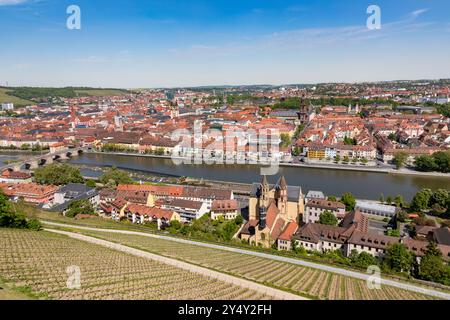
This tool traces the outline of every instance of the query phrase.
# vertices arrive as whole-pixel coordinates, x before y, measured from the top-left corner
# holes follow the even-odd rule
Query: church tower
[[[278,206],[278,210],[279,208],[281,214],[287,214],[288,194],[286,179],[285,180],[284,174],[280,179],[277,187],[278,187],[277,193],[278,200],[277,198]]]
[[[73,105],[71,106],[70,107],[70,120],[71,130],[73,131],[79,123],[79,118],[77,116],[77,110],[75,106]]]
[[[266,176],[264,176],[261,185],[261,201],[260,206],[263,207],[267,208],[269,204],[270,196],[270,187]]]
[[[310,114],[309,109],[310,109],[307,104],[305,100],[305,96],[303,95],[300,101],[300,105],[298,114],[299,120],[301,124],[306,124],[309,122],[309,118]]]

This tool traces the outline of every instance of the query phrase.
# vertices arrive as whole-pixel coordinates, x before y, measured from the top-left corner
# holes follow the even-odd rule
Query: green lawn
[[[0,103],[12,102],[10,103],[12,103],[16,106],[14,107],[19,106],[34,105],[35,103],[31,101],[22,99],[14,96],[9,95],[8,92],[11,90],[4,88],[0,88]]]

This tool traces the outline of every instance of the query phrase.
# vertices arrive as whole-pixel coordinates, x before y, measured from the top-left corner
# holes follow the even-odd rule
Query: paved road
[[[174,259],[165,257],[119,244],[75,233],[51,229],[44,229],[47,231],[68,236],[72,238],[103,246],[129,254],[140,257],[153,260],[195,273],[199,274],[206,277],[212,278],[231,284],[256,291],[262,294],[270,296],[276,299],[289,300],[307,300],[306,298],[286,292],[243,279],[194,265]]]
[[[84,227],[68,224],[62,224],[43,221],[45,224],[60,227],[70,227],[76,229],[92,231],[144,236],[147,237],[161,239],[181,243],[205,247],[232,252],[260,257],[312,268],[363,280],[367,280],[371,275],[320,264],[291,258],[267,254],[253,251],[230,247],[207,243],[198,242],[190,240],[180,239],[172,237],[124,230],[111,230],[105,229]],[[424,294],[442,299],[450,300],[450,294],[436,290],[426,288],[419,286],[388,279],[381,278],[381,284],[419,293]]]

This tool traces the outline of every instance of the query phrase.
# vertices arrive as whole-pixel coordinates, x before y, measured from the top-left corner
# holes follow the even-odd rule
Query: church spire
[[[284,175],[280,178],[279,185],[280,189],[285,190],[287,189],[287,183]]]
[[[263,179],[261,184],[263,187],[267,187],[269,186],[267,178],[266,174],[265,176],[264,174]]]
[[[270,188],[268,181],[266,176],[264,174],[263,179],[261,185],[261,194],[262,206],[266,207],[268,205]]]

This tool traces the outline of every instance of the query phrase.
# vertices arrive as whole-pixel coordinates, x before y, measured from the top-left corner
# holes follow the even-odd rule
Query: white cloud
[[[192,45],[186,48],[173,48],[168,51],[173,54],[188,54],[195,56],[201,54],[205,55],[228,56],[245,52],[254,52],[259,51],[266,52],[273,51],[277,52],[302,49],[325,48],[330,45],[335,44],[349,43],[351,41],[372,41],[376,39],[384,39],[388,38],[401,37],[406,34],[419,31],[447,30],[448,26],[442,30],[442,26],[435,22],[417,22],[417,18],[430,10],[425,8],[410,12],[402,19],[382,24],[382,29],[374,31],[369,29],[364,25],[352,25],[340,27],[307,28],[281,31],[249,38],[245,40],[237,39],[230,43],[224,43],[215,45],[211,44]]]
[[[0,0],[0,6],[9,6],[16,5],[28,2],[28,0]]]
[[[416,10],[410,13],[410,16],[415,19],[416,18],[425,13],[429,11],[429,9],[419,9],[417,10]]]

